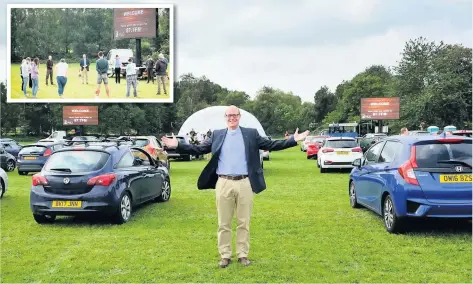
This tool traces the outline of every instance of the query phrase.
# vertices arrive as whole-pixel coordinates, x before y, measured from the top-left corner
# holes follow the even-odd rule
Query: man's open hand
[[[306,131],[302,133],[298,133],[298,130],[300,129],[297,128],[294,134],[294,140],[297,141],[295,142],[300,141],[304,139],[309,135],[310,131],[308,130],[306,130]]]
[[[169,148],[176,148],[178,145],[178,141],[176,137],[172,133],[172,138],[168,138],[164,136],[161,139],[162,142]]]

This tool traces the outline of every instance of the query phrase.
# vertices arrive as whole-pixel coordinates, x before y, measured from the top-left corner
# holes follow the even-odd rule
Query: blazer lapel
[[[227,130],[226,128],[223,132],[222,130],[221,133],[219,136],[218,147],[216,149],[216,153],[219,153],[220,151],[226,136]]]
[[[246,128],[240,127],[242,134],[244,142],[245,148],[245,152],[247,161],[249,161],[249,141],[248,132]]]

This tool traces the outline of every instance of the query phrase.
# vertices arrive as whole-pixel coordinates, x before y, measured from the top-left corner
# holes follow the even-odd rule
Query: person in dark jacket
[[[154,75],[154,67],[155,63],[152,57],[153,56],[149,56],[147,62],[146,60],[147,74],[148,78],[147,79],[147,83],[148,85],[151,78],[153,83],[153,85],[155,80]]]
[[[87,85],[88,83],[88,75],[90,63],[90,61],[87,57],[86,54],[83,54],[83,56],[81,60],[80,59],[81,74],[80,72],[82,79],[82,84],[84,84],[84,81]]]
[[[200,155],[212,152],[212,157],[202,172],[197,183],[198,189],[215,189],[218,218],[218,248],[221,258],[218,265],[222,268],[226,267],[231,263],[232,249],[232,220],[235,209],[237,219],[236,246],[238,261],[245,266],[251,263],[248,259],[249,249],[249,227],[252,208],[253,194],[261,193],[266,187],[260,160],[259,149],[276,151],[298,146],[297,141],[303,140],[310,134],[308,130],[302,133],[298,133],[298,128],[289,139],[281,140],[270,140],[260,136],[256,129],[239,126],[241,113],[237,106],[229,106],[224,114],[227,125],[227,129],[214,130],[211,136],[199,145],[194,145],[180,142],[173,136],[172,138],[162,137],[162,141],[168,148],[176,148],[177,153],[188,153],[192,155]]]
[[[167,68],[168,64],[168,60],[165,58],[163,54],[159,54],[158,57],[159,58],[155,66],[158,83],[158,86],[157,95],[160,95],[161,85],[162,83],[163,87],[164,94],[167,94],[166,89],[166,82],[168,77]]]
[[[53,84],[54,86],[53,79],[53,68],[54,64],[51,55],[50,54],[46,63],[47,72],[46,73],[46,85],[48,85],[48,77],[52,86]]]

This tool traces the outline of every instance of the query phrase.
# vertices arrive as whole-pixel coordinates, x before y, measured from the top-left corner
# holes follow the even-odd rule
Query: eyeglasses
[[[233,117],[235,118],[241,115],[239,114],[225,114],[225,117]]]

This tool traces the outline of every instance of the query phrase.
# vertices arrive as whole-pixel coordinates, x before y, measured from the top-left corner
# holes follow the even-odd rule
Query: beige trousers
[[[248,178],[237,180],[231,180],[219,178],[216,185],[216,202],[218,217],[218,248],[221,258],[226,258],[231,259],[232,253],[232,223],[234,211],[236,211],[237,224],[236,237],[236,252],[238,258],[244,257],[248,257],[249,249],[249,232],[250,218],[252,209],[253,197],[253,192]]]
[[[88,72],[86,68],[83,68],[85,69],[81,71],[82,83],[84,84],[85,82],[88,83]]]

